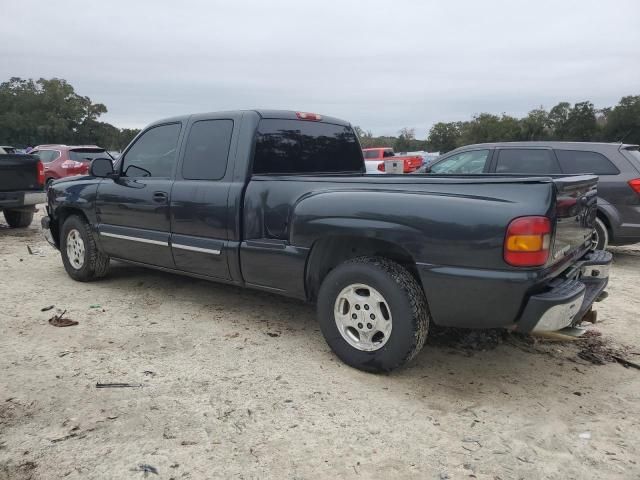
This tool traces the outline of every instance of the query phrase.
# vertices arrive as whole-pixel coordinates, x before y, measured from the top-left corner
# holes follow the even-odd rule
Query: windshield
[[[91,161],[97,158],[102,158],[113,159],[104,149],[86,148],[82,149],[74,149],[69,151],[69,159],[75,161],[86,162]]]

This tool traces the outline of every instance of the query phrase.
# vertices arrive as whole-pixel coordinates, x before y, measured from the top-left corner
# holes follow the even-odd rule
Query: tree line
[[[122,150],[140,131],[136,129],[118,128],[108,123],[99,121],[99,117],[107,111],[106,105],[99,103],[93,103],[89,97],[79,95],[66,80],[57,78],[47,79],[41,78],[37,80],[14,77],[0,84],[0,144],[14,146],[20,148],[42,144],[95,144],[110,150]]]
[[[470,121],[438,122],[429,130],[426,141],[416,139],[415,129],[403,128],[394,136],[376,136],[358,126],[354,127],[363,147],[392,147],[399,152],[424,150],[444,153],[460,146],[484,142],[546,140],[622,142],[640,144],[640,96],[624,96],[615,106],[597,109],[591,101],[574,103],[560,102],[548,111],[542,107],[530,111],[525,118],[516,118],[506,114],[498,115],[483,113],[474,116]],[[36,80],[14,77],[0,85],[0,143],[22,147],[48,143],[95,144],[111,150],[122,150],[140,130],[120,128],[98,120],[108,110],[102,103],[93,103],[89,97],[79,95],[66,80],[57,78]]]
[[[542,107],[531,110],[525,118],[516,118],[506,114],[498,115],[483,113],[474,116],[471,121],[437,122],[428,132],[427,140],[416,140],[414,129],[404,128],[399,131],[397,136],[375,136],[359,127],[355,127],[363,147],[392,147],[399,152],[424,150],[444,153],[461,146],[478,143],[508,141],[558,140],[567,141],[598,141],[640,144],[640,96],[624,96],[616,106],[596,109],[592,102],[586,101],[573,104],[566,102],[560,102],[548,111]]]

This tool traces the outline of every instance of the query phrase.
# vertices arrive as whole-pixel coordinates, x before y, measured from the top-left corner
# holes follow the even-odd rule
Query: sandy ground
[[[368,375],[340,364],[326,345],[317,326],[312,306],[270,295],[117,264],[107,279],[89,284],[76,283],[65,274],[59,254],[45,243],[35,223],[28,230],[18,231],[0,227],[0,479],[175,478],[310,478],[531,479],[640,478],[640,371],[614,363],[595,365],[578,357],[579,343],[505,341],[489,350],[464,349],[456,339],[432,342],[409,367],[388,375]],[[598,305],[601,337],[613,346],[627,345],[626,358],[640,363],[638,326],[640,246],[616,248],[608,299]],[[80,325],[55,329],[47,320],[62,309]],[[140,388],[96,388],[96,382],[127,382],[144,385]],[[56,305],[52,311],[40,312],[47,305]]]

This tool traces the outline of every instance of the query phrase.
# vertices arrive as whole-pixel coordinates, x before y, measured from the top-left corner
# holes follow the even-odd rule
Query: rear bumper
[[[581,261],[577,262],[563,278],[557,278],[550,283],[548,291],[540,294],[531,296],[528,300],[522,315],[516,325],[516,330],[521,332],[542,331],[556,331],[580,321],[607,286],[609,277],[609,270],[612,259],[611,253],[604,251],[594,251],[584,256]]]
[[[45,192],[16,191],[18,192],[0,192],[0,209],[20,209],[26,207],[31,208],[38,204],[45,203],[46,201],[46,196]]]

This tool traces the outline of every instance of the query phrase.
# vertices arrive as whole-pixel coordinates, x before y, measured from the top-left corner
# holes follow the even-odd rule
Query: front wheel
[[[6,222],[12,228],[24,228],[29,226],[32,222],[34,215],[34,211],[7,210],[3,212]]]
[[[369,372],[390,371],[407,363],[421,350],[426,340],[429,323],[429,314],[426,299],[420,285],[407,270],[395,262],[379,257],[361,257],[343,263],[330,272],[322,283],[318,296],[317,312],[321,330],[328,344],[341,360],[351,366]]]
[[[64,266],[69,276],[78,281],[89,281],[104,276],[108,271],[110,258],[98,250],[94,236],[89,224],[82,218],[77,215],[71,215],[65,221],[62,227],[60,243],[60,249]]]

